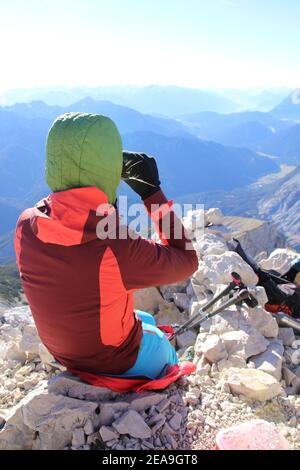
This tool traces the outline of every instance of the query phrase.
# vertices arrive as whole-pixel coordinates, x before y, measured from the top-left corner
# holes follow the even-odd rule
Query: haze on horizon
[[[108,86],[125,84],[142,86],[151,84],[184,86],[192,88],[227,89],[298,88],[300,83],[300,67],[298,46],[300,42],[300,2],[296,0],[190,0],[184,2],[177,0],[151,1],[125,0],[28,0],[0,0],[1,80],[0,91],[16,88],[70,87],[85,86]]]

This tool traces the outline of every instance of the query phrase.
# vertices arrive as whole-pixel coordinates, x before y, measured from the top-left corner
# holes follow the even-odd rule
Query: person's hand
[[[139,153],[123,151],[123,163],[122,178],[136,193],[140,195],[143,200],[149,197],[160,190],[160,184],[159,175],[156,162],[154,158],[150,157],[143,153]]]

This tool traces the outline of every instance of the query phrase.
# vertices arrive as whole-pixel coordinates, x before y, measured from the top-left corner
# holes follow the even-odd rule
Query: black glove
[[[123,163],[122,178],[136,193],[140,195],[143,200],[160,190],[160,184],[158,171],[155,159],[143,153],[139,153],[124,151],[123,154]]]

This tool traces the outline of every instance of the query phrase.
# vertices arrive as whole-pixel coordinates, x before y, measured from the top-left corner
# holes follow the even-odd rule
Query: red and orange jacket
[[[174,283],[187,278],[197,270],[198,262],[195,250],[184,250],[188,238],[176,239],[173,232],[175,216],[165,196],[159,191],[145,201],[145,205],[159,232],[165,213],[171,213],[170,236],[167,241],[161,232],[162,245],[140,237],[135,239],[122,237],[102,240],[97,237],[96,228],[100,219],[96,212],[98,205],[107,203],[107,196],[97,187],[86,187],[53,193],[34,207],[24,211],[18,220],[15,239],[15,249],[22,282],[41,340],[56,359],[66,367],[94,373],[115,374],[124,372],[135,364],[142,336],[141,324],[134,312],[133,295],[135,290],[152,286]],[[159,204],[164,209],[151,214],[151,204]]]

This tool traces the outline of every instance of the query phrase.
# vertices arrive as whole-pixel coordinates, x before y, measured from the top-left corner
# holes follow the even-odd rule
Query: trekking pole
[[[243,286],[241,278],[238,273],[231,273],[232,280],[228,286],[218,295],[207,303],[202,308],[199,312],[186,322],[177,329],[172,336],[172,338],[188,330],[191,324],[196,320],[202,316],[202,314],[208,310],[220,300],[224,297],[228,295],[238,287],[239,288]]]
[[[300,321],[297,320],[287,315],[282,312],[278,312],[278,313],[272,315],[277,321],[282,326],[288,327],[293,329],[299,333],[300,333]]]
[[[247,289],[244,289],[240,291],[239,290],[237,295],[236,295],[231,298],[218,308],[212,312],[209,313],[194,323],[190,323],[189,326],[184,328],[184,331],[182,331],[182,328],[178,329],[169,339],[169,342],[176,338],[180,334],[188,330],[199,326],[206,321],[220,313],[225,309],[229,307],[243,302],[244,301],[249,299],[249,293]],[[197,316],[197,317],[203,313],[203,309],[202,309]],[[192,319],[195,320],[196,316]]]

